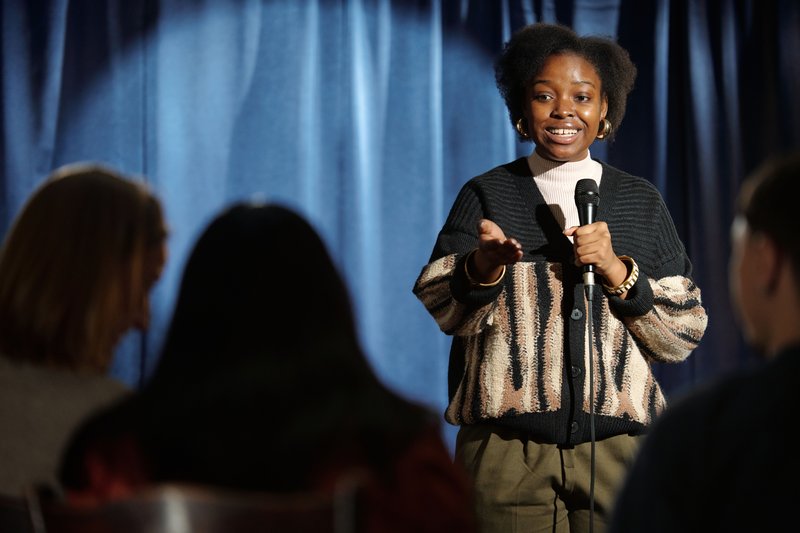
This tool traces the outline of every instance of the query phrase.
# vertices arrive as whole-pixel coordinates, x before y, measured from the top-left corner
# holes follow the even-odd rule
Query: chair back
[[[9,502],[9,524],[16,524],[20,529],[0,529],[1,532],[40,533],[258,533],[262,532],[299,533],[358,533],[358,486],[344,484],[332,494],[321,493],[280,494],[247,492],[183,484],[165,484],[148,489],[131,497],[88,508],[32,499]]]
[[[5,533],[33,533],[32,518],[25,498],[21,497],[13,497],[6,495],[0,494],[0,532]]]

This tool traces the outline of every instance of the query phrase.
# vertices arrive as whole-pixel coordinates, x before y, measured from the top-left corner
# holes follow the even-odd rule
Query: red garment
[[[454,463],[437,430],[432,429],[418,436],[394,463],[389,476],[380,476],[373,472],[359,472],[362,488],[359,494],[359,507],[363,530],[369,533],[437,533],[448,532],[471,533],[477,531],[472,496],[472,489],[466,472]],[[345,461],[340,465],[329,469],[320,479],[318,489],[333,490],[337,481],[342,479],[342,472],[354,472],[353,462]]]

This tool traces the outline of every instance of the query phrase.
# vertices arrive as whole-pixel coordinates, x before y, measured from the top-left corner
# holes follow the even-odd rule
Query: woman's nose
[[[553,112],[554,115],[562,117],[572,117],[575,115],[574,111],[571,106],[563,102],[562,104],[555,106]]]

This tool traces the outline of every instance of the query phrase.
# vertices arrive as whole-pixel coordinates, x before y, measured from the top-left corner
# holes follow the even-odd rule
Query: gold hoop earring
[[[523,118],[519,118],[515,125],[516,130],[522,138],[529,138],[529,135],[525,130],[523,123],[525,119]]]
[[[602,140],[609,136],[612,130],[612,125],[610,121],[605,118],[601,119],[602,126],[600,130],[596,136],[596,138]]]

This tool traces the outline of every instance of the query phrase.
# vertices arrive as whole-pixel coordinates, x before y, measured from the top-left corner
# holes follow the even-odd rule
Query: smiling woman
[[[641,436],[665,406],[665,397],[650,368],[651,363],[684,361],[703,338],[707,321],[688,258],[663,201],[651,183],[592,158],[589,147],[597,139],[610,139],[621,123],[636,71],[626,51],[608,38],[580,37],[567,27],[538,23],[514,33],[496,64],[496,82],[519,137],[536,145],[532,153],[473,178],[463,186],[413,290],[446,334],[452,335],[448,422],[460,426],[455,451],[476,482],[477,511],[483,531],[591,531],[595,520],[601,528]],[[589,179],[599,186],[598,220],[581,225],[574,194],[579,181]],[[582,272],[591,265],[605,290],[595,298],[593,284],[583,284]],[[600,333],[585,344],[595,322]],[[599,513],[593,516],[596,497]]]

